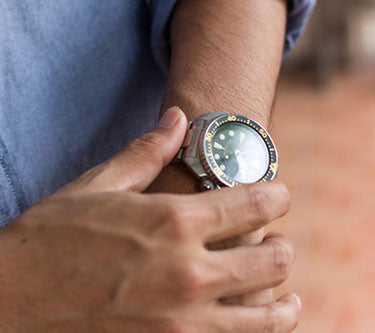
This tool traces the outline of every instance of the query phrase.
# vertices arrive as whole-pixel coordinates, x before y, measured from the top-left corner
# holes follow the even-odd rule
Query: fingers
[[[258,183],[240,186],[232,189],[225,189],[218,191],[212,191],[190,197],[189,206],[201,215],[197,228],[204,242],[208,243],[239,235],[256,230],[277,218],[285,214],[289,208],[289,194],[287,188],[281,182],[273,182],[269,183]]]
[[[224,277],[220,284],[216,286],[216,297],[225,297],[243,294],[266,289],[277,286],[288,278],[292,266],[295,258],[294,247],[290,240],[279,234],[273,233],[266,236],[264,241],[260,245],[240,247],[222,251],[214,251],[210,253],[212,259],[217,267],[220,267]]]
[[[80,184],[84,183],[89,190],[94,191],[142,191],[153,181],[160,172],[173,158],[177,153],[181,146],[186,133],[187,125],[187,121],[185,116],[179,108],[173,107],[167,111],[159,122],[158,127],[152,131],[133,141],[122,151],[114,157],[86,173],[78,180]]]
[[[275,332],[281,333],[293,331],[297,325],[301,310],[301,302],[298,296],[294,294],[288,294],[283,296],[273,303],[267,305],[256,307],[222,306],[214,310],[216,319],[215,320],[221,324],[221,332],[234,332],[241,333],[250,332],[254,333]]]
[[[157,176],[166,165],[172,160],[179,150],[186,134],[187,122],[185,115],[179,108],[175,107],[168,110],[159,122],[158,128],[133,141],[127,146],[123,152],[118,155],[114,163],[123,170],[122,176],[124,189],[130,191],[143,191]]]

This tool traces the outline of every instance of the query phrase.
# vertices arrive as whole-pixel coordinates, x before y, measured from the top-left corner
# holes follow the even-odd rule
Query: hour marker
[[[245,138],[245,134],[242,132],[240,132],[240,143],[242,143],[243,142]]]
[[[214,157],[217,161],[218,160],[220,159],[220,155],[219,154],[215,154]]]
[[[233,130],[231,130],[228,132],[229,136],[233,137],[235,134]]]
[[[224,171],[226,169],[225,165],[221,164],[223,165],[220,165],[220,169]]]
[[[217,142],[214,143],[214,148],[218,149],[225,150],[225,149],[222,145]]]
[[[225,135],[224,134],[220,134],[219,136],[220,140],[225,140]]]

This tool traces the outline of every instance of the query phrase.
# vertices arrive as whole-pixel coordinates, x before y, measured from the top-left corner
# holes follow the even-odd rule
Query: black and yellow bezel
[[[228,123],[238,123],[245,124],[258,133],[263,140],[267,147],[269,155],[269,164],[265,175],[256,182],[265,182],[273,180],[276,177],[278,169],[278,157],[276,148],[271,138],[265,129],[258,123],[244,116],[235,114],[226,114],[214,119],[203,133],[203,148],[205,161],[201,161],[211,170],[209,170],[217,179],[220,185],[231,187],[237,186],[242,184],[228,177],[219,167],[214,158],[212,143],[215,134],[220,127]]]

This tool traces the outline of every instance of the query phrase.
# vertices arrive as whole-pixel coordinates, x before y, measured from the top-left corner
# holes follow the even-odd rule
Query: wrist
[[[181,1],[175,11],[171,21],[170,35],[172,48],[172,58],[163,109],[176,105],[182,108],[190,120],[194,120],[203,113],[219,111],[241,114],[255,120],[264,127],[268,125],[275,94],[277,78],[279,73],[283,46],[286,15],[285,1],[278,1],[265,4],[254,1],[239,1],[234,4],[223,1],[213,1],[203,2],[195,1]]]
[[[179,83],[174,79],[170,79],[171,83],[168,84],[162,108],[162,114],[171,107],[175,105],[179,106],[186,115],[188,119],[193,121],[200,116],[206,113],[215,112],[223,112],[240,114],[248,117],[262,125],[263,127],[267,128],[269,124],[273,101],[268,103],[263,100],[261,104],[256,98],[246,93],[237,94],[229,89],[225,91],[222,87],[214,92],[209,87],[205,87],[203,84],[192,87],[186,87],[181,79]]]
[[[198,180],[187,167],[187,166],[182,163],[174,163],[169,165],[165,168],[163,170],[155,180],[148,188],[146,191],[148,193],[168,193],[191,194],[196,193],[200,191],[199,183]]]

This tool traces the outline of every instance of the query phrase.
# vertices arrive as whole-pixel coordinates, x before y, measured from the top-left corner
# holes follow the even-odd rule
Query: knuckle
[[[290,194],[290,193],[287,187],[284,183],[280,183],[280,193],[281,193],[283,198],[284,198],[286,203],[289,204],[291,199]]]
[[[252,207],[255,211],[257,215],[260,222],[260,223],[264,224],[264,223],[268,222],[270,215],[270,199],[267,193],[263,190],[259,188],[255,189],[251,189],[249,192],[250,199],[252,203]]]
[[[292,320],[291,331],[291,332],[295,330],[298,325],[300,315],[300,311],[297,307],[296,305],[295,314],[295,315]]]
[[[204,287],[204,280],[201,272],[199,263],[191,259],[183,261],[183,264],[176,269],[172,275],[173,279],[172,280],[174,284],[175,294],[179,300],[184,303],[193,301],[197,298]]]
[[[290,209],[291,201],[290,193],[288,189],[285,184],[281,183],[280,182],[279,190],[280,196],[282,199],[282,214],[280,215],[285,215],[289,210]]]
[[[189,224],[186,220],[186,215],[185,208],[180,205],[176,202],[172,202],[165,206],[164,221],[168,230],[168,234],[172,234],[172,237],[177,240],[184,239],[189,235]]]
[[[277,333],[281,332],[282,326],[282,320],[279,313],[273,304],[271,304],[267,306],[264,328],[263,332],[266,333]]]
[[[223,205],[218,202],[214,206],[213,204],[210,208],[210,213],[212,214],[210,217],[210,221],[215,228],[219,227],[224,222],[230,218],[232,214],[231,211],[231,207],[227,205]]]
[[[290,241],[285,238],[282,242],[278,241],[274,241],[271,248],[272,256],[272,269],[275,277],[277,281],[283,281],[288,278],[294,257],[294,251]]]
[[[293,330],[297,327],[301,312],[301,307],[297,302],[293,302],[292,305],[292,330]]]

